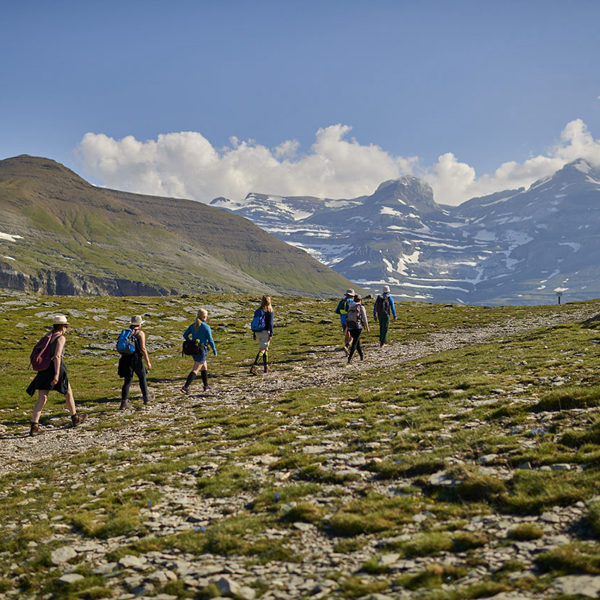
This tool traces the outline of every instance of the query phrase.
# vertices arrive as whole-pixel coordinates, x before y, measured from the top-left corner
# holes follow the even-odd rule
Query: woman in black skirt
[[[37,373],[35,377],[27,389],[27,393],[32,397],[38,389],[38,399],[34,407],[29,435],[33,436],[44,432],[39,426],[39,420],[50,390],[57,391],[65,396],[66,405],[71,417],[73,426],[79,425],[86,419],[86,415],[77,414],[73,393],[69,381],[66,367],[62,358],[66,340],[65,336],[68,326],[67,317],[63,315],[57,315],[54,321],[50,344],[50,355],[52,359],[49,367]]]

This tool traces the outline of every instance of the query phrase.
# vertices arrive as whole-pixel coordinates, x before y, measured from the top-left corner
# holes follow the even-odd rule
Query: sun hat
[[[354,290],[352,289],[347,289],[346,291],[346,295],[349,296],[354,296],[355,294]]]
[[[139,326],[145,323],[145,319],[144,321],[142,317],[143,316],[138,315],[131,317],[130,325]]]
[[[382,291],[382,293],[390,293],[390,287],[388,285],[384,285]]]
[[[62,314],[58,314],[60,315],[55,315],[54,320],[54,325],[68,325],[67,317]]]

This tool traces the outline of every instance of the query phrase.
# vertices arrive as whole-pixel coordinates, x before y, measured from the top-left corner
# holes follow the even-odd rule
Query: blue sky
[[[208,200],[217,195],[242,196],[249,192],[348,196],[371,192],[381,180],[409,173],[426,178],[433,185],[438,201],[454,204],[472,195],[530,183],[580,154],[595,160],[600,154],[595,136],[600,135],[599,3],[595,0],[460,1],[255,1],[37,1],[3,2],[0,77],[0,159],[24,153],[57,159],[99,185]]]

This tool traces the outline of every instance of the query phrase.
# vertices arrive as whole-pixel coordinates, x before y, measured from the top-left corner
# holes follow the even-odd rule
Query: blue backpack
[[[251,330],[254,332],[265,330],[266,328],[265,312],[261,309],[257,309],[254,314],[251,324]]]
[[[135,337],[131,328],[127,328],[122,330],[117,341],[116,348],[118,352],[124,355],[130,355],[135,353]]]

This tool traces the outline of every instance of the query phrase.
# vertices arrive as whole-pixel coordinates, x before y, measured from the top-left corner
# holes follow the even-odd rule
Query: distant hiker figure
[[[251,325],[251,329],[253,333],[253,339],[259,341],[259,349],[254,362],[250,370],[251,374],[258,375],[258,367],[261,356],[262,356],[264,374],[269,371],[268,358],[268,351],[273,332],[274,314],[270,296],[265,295],[262,299],[260,307],[255,311]]]
[[[343,297],[339,302],[335,310],[335,313],[340,315],[340,320],[343,332],[344,332],[344,352],[349,356],[350,345],[352,341],[350,334],[346,326],[346,321],[349,308],[354,301],[355,293],[353,289],[348,289]]]
[[[381,294],[377,296],[373,310],[373,316],[376,321],[379,321],[379,333],[380,347],[385,347],[388,343],[388,333],[391,314],[396,321],[396,315],[394,302],[390,292],[389,286],[384,285]]]
[[[210,346],[215,357],[217,353],[210,326],[206,323],[208,311],[202,308],[198,310],[196,320],[187,328],[183,334],[184,340],[191,341],[195,346],[192,356],[194,361],[192,369],[188,375],[185,384],[180,390],[186,395],[190,393],[190,386],[200,372],[203,384],[203,390],[207,391],[210,387],[208,383],[207,362],[207,355],[208,347]]]
[[[360,342],[360,338],[363,328],[370,332],[366,311],[363,305],[361,295],[354,295],[354,303],[350,305],[347,316],[346,323],[346,329],[349,333],[352,339],[352,344],[350,348],[348,359],[348,364],[350,364],[355,351],[358,352],[360,359],[363,360],[364,356]]]
[[[121,353],[118,366],[118,376],[124,378],[124,381],[121,392],[121,399],[120,410],[125,410],[128,406],[128,399],[130,386],[133,378],[134,373],[137,375],[143,399],[143,403],[147,404],[149,400],[149,394],[146,376],[146,372],[151,370],[151,364],[146,346],[146,336],[141,327],[145,322],[139,314],[131,318],[130,322],[128,342],[129,342],[129,348],[121,348],[121,343],[124,336],[127,335],[127,330],[123,330],[116,347]],[[147,368],[143,365],[145,360]]]
[[[32,436],[44,433],[39,424],[41,413],[47,401],[49,391],[56,391],[64,395],[67,409],[71,416],[72,423],[74,427],[85,421],[87,415],[80,415],[77,411],[71,386],[68,379],[67,369],[62,358],[64,352],[68,323],[66,315],[56,315],[52,331],[43,338],[45,349],[41,351],[44,356],[40,356],[36,349],[40,347],[41,339],[31,356],[31,363],[34,368],[40,369],[27,389],[27,393],[32,397],[38,389],[38,398],[33,410],[32,420],[29,435]]]

